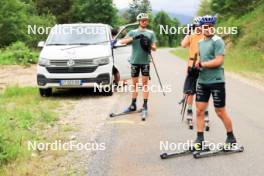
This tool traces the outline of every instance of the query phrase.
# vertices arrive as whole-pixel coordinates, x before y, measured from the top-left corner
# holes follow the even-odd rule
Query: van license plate
[[[61,80],[60,83],[61,86],[78,86],[82,85],[82,84],[81,80]]]

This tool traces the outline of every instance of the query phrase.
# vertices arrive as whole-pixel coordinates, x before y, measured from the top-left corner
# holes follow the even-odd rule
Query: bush
[[[8,47],[2,50],[0,50],[0,64],[8,65],[9,64],[20,64],[24,65],[33,64],[37,63],[38,56],[38,52],[34,51],[32,51],[22,42],[16,42],[14,43]]]
[[[38,41],[46,38],[46,35],[29,35],[27,29],[28,25],[33,25],[45,27],[52,27],[55,23],[55,17],[49,14],[41,16],[38,15],[35,7],[34,3],[27,3],[20,0],[1,0],[0,3],[0,47],[5,47],[17,41],[21,41],[25,42],[28,46],[32,47],[36,47]]]

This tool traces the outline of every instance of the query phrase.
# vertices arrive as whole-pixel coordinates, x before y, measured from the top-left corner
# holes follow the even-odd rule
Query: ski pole
[[[163,94],[165,97],[165,93],[163,89],[163,88],[160,77],[159,76],[156,66],[154,62],[154,61],[153,57],[151,53],[149,53],[154,67],[158,80],[160,85],[162,89]]]
[[[189,95],[188,93],[185,97],[185,98],[182,109],[182,122],[184,120],[187,103],[187,99],[188,100]]]

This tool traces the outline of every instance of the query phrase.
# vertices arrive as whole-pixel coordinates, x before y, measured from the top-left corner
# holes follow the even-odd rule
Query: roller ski
[[[205,131],[209,131],[210,130],[209,121],[209,113],[207,110],[205,113]]]
[[[193,157],[196,159],[208,157],[222,155],[234,154],[235,153],[240,153],[244,151],[244,147],[237,144],[235,139],[227,139],[225,144],[218,149],[213,151],[208,151],[196,153],[193,154]]]
[[[116,113],[110,113],[109,116],[111,118],[119,116],[127,115],[137,113],[141,113],[142,111],[142,109],[138,110],[137,111],[136,105],[130,105],[129,107],[122,112]]]
[[[237,144],[236,139],[233,134],[233,132],[230,134],[229,134],[225,142],[225,144],[220,147],[216,150],[212,151],[208,151],[196,153],[193,154],[193,157],[197,159],[202,158],[221,155],[226,155],[230,154],[239,153],[244,151],[244,147]]]
[[[193,155],[197,153],[204,152],[205,152],[209,151],[209,147],[207,146],[202,147],[202,143],[200,142],[196,142],[194,145],[187,150],[181,151],[182,152],[168,153],[162,153],[160,156],[161,159],[167,159],[172,158],[185,156],[189,155]]]
[[[160,156],[161,159],[167,159],[171,158],[184,156],[192,154],[192,151],[190,150],[186,150],[184,151],[172,153],[162,153]]]

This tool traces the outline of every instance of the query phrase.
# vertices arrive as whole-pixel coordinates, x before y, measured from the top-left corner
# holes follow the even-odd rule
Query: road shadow
[[[52,97],[57,98],[75,99],[86,98],[100,98],[109,97],[106,93],[102,92],[96,91],[92,88],[70,88],[68,89],[53,89],[53,92]]]

